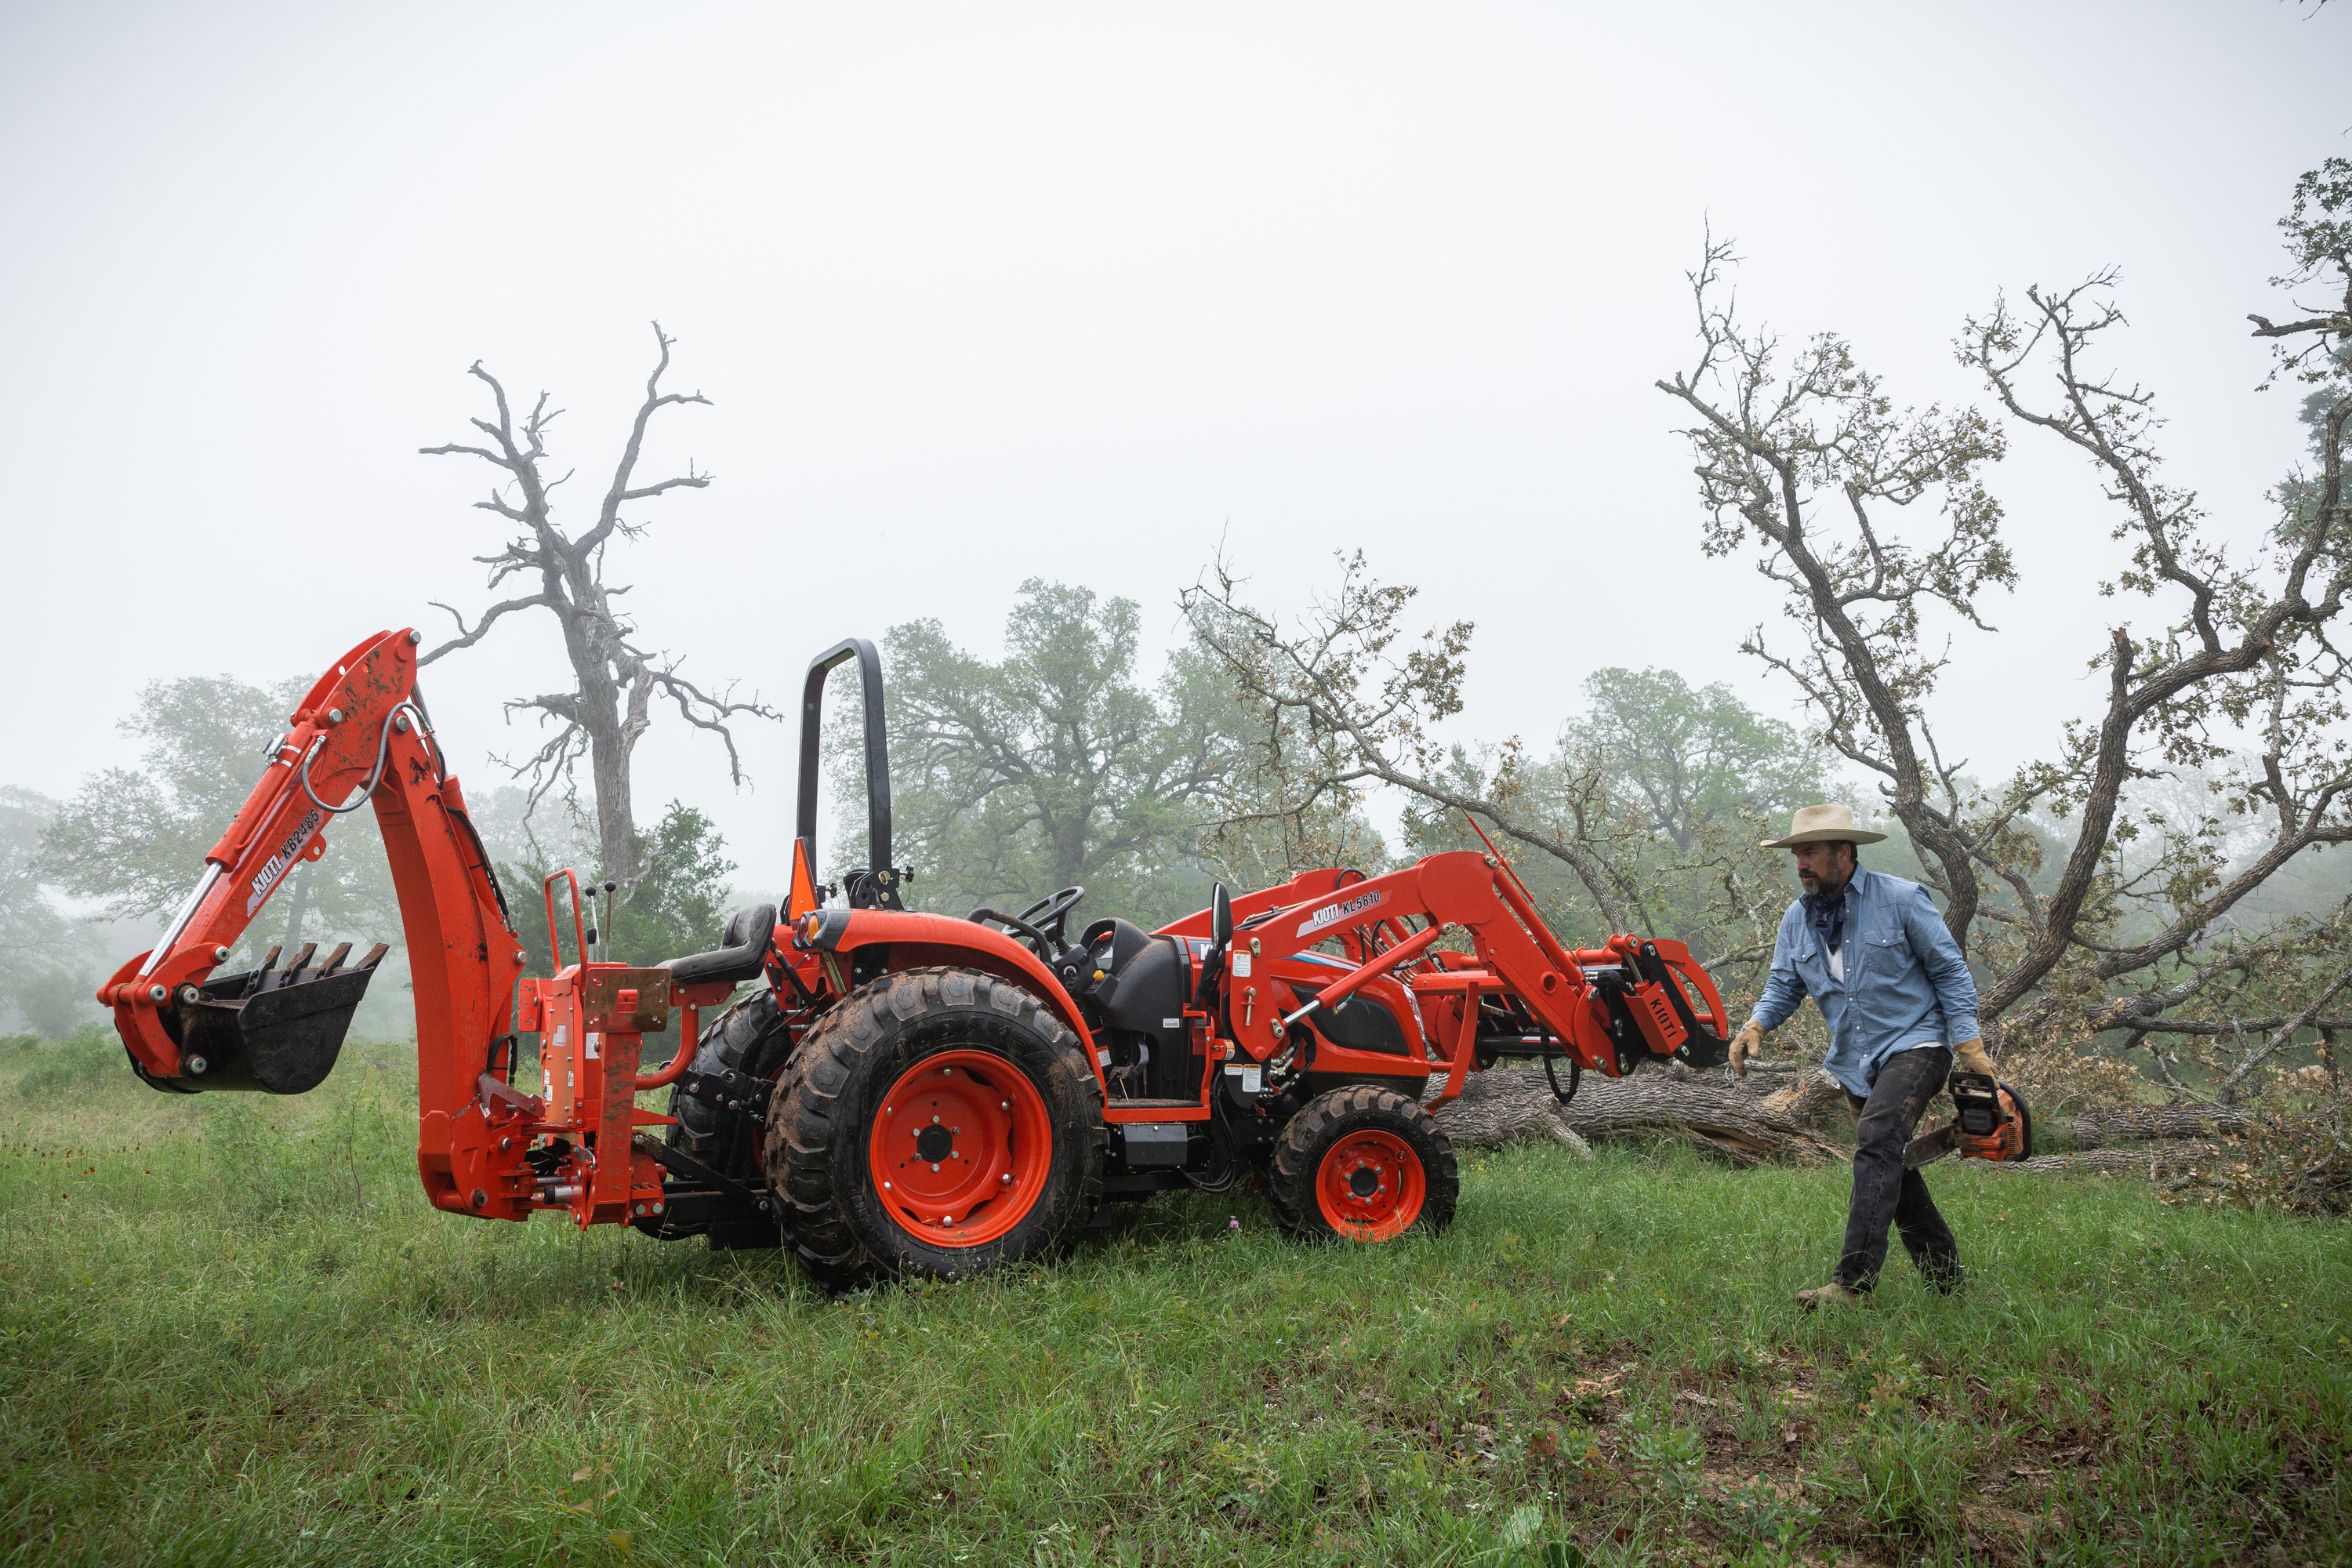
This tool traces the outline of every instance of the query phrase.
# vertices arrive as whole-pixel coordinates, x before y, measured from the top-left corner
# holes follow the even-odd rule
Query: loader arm
[[[1600,948],[1569,950],[1550,931],[1517,879],[1498,856],[1453,850],[1377,878],[1320,870],[1232,903],[1235,922],[1229,997],[1251,984],[1249,963],[1285,958],[1339,938],[1357,965],[1287,1013],[1270,1001],[1227,1010],[1234,1043],[1255,1060],[1274,1057],[1295,1026],[1385,973],[1395,973],[1412,993],[1448,1068],[1440,1100],[1457,1096],[1475,1057],[1480,999],[1513,999],[1577,1066],[1618,1077],[1653,1055],[1703,1068],[1723,1061],[1728,1015],[1706,973],[1681,942],[1616,934]],[[1450,929],[1467,935],[1474,954],[1438,954],[1430,949]],[[1206,935],[1205,913],[1165,929],[1174,934]],[[1425,922],[1417,932],[1404,934],[1409,918]]]
[[[433,1188],[436,1163],[446,1173],[448,1151],[426,1146],[474,1100],[483,1073],[512,1075],[512,996],[525,962],[483,845],[467,815],[457,780],[448,775],[416,687],[417,631],[379,632],[337,660],[306,694],[241,811],[209,852],[198,882],[153,949],[129,961],[100,990],[141,1077],[163,1090],[235,1089],[300,1093],[326,1077],[381,947],[356,969],[273,962],[244,976],[216,974],[241,936],[295,866],[321,855],[333,818],[365,803],[374,806],[393,875],[410,963],[416,1019],[422,1164]]]

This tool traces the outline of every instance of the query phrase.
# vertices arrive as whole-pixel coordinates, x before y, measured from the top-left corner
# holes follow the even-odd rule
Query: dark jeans
[[[1889,1220],[1895,1226],[1913,1261],[1932,1287],[1943,1291],[1958,1288],[1962,1279],[1955,1239],[1934,1204],[1920,1172],[1905,1168],[1905,1151],[1924,1111],[1946,1080],[1951,1060],[1949,1048],[1936,1045],[1900,1051],[1886,1059],[1867,1099],[1847,1094],[1859,1117],[1849,1218],[1834,1279],[1856,1291],[1871,1289],[1885,1259]]]

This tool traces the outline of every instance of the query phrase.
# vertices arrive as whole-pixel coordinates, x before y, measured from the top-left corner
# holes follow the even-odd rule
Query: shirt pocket
[[[1907,938],[1900,930],[1890,931],[1874,931],[1865,936],[1860,945],[1864,971],[1877,975],[1889,976],[1900,973],[1908,967],[1913,953]]]

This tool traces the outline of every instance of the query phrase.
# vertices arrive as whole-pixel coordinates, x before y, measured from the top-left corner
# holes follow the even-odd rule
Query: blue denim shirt
[[[1831,1047],[1823,1066],[1849,1091],[1866,1097],[1886,1057],[1930,1040],[1953,1045],[1979,1037],[1978,996],[1964,958],[1926,889],[1916,883],[1857,868],[1844,892],[1843,983],[1831,977],[1827,951],[1801,899],[1791,905],[1780,924],[1770,972],[1751,1019],[1769,1032],[1786,1020],[1808,994],[1815,999],[1830,1029]]]

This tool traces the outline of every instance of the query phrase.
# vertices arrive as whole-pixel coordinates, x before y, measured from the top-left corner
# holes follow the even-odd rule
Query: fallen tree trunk
[[[1436,1120],[1456,1143],[1489,1147],[1539,1139],[1575,1147],[1591,1139],[1616,1137],[1667,1138],[1685,1141],[1746,1165],[1783,1159],[1809,1163],[1849,1158],[1850,1148],[1804,1123],[1824,1105],[1843,1102],[1833,1082],[1816,1073],[1773,1091],[1649,1069],[1619,1080],[1587,1072],[1571,1104],[1559,1105],[1540,1070],[1501,1068],[1470,1076],[1460,1099],[1436,1110]]]
[[[1461,1098],[1435,1110],[1436,1121],[1456,1144],[1492,1148],[1530,1141],[1550,1142],[1589,1159],[1591,1141],[1617,1137],[1676,1140],[1750,1165],[1779,1160],[1810,1163],[1850,1160],[1852,1115],[1843,1089],[1817,1067],[1756,1074],[1745,1081],[1651,1068],[1619,1080],[1587,1072],[1572,1102],[1559,1105],[1541,1071],[1507,1067],[1469,1076]],[[2210,1139],[2242,1133],[2251,1120],[2242,1110],[2223,1107],[2109,1107],[2078,1113],[2064,1123],[2082,1150],[2012,1163],[1956,1162],[1964,1168],[2011,1175],[2099,1170],[2159,1179],[2218,1157],[2222,1152]]]
[[[2073,1117],[2067,1124],[2077,1143],[2087,1151],[2116,1143],[2158,1142],[2242,1132],[2251,1120],[2244,1111],[2232,1107],[2122,1107],[2097,1109]]]
[[[2137,1175],[2149,1180],[2178,1173],[2221,1158],[2224,1152],[2216,1144],[2189,1141],[2163,1141],[2129,1148],[2094,1148],[2083,1152],[2040,1155],[2021,1162],[1956,1161],[1957,1167],[1999,1175],[2040,1174],[2091,1171]]]

